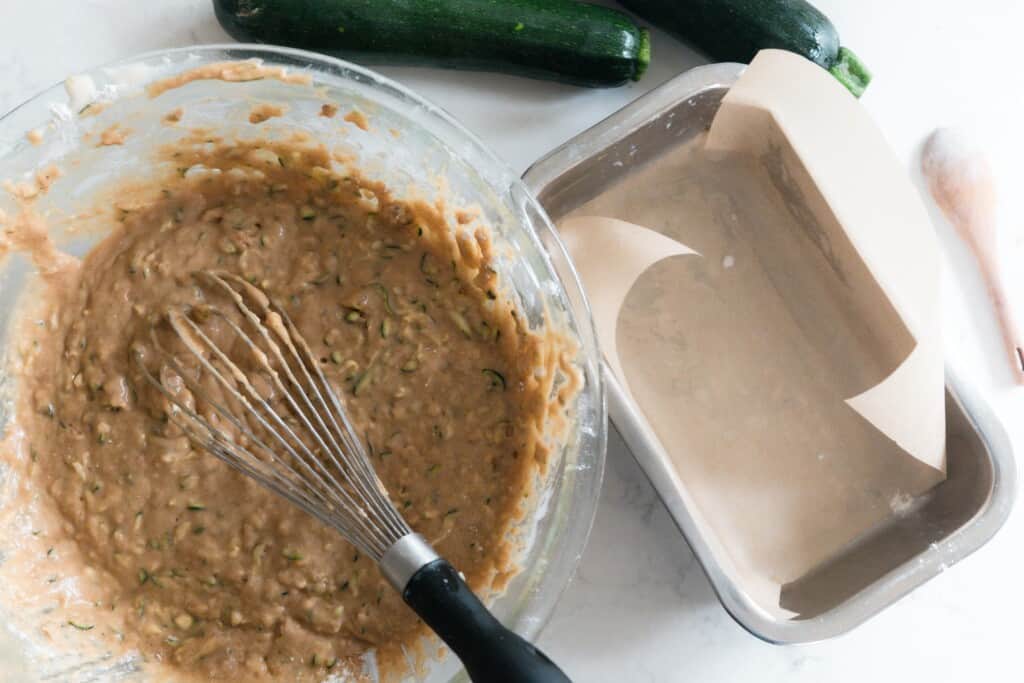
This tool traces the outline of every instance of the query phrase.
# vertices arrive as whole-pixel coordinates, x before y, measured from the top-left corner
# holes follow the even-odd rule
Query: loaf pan
[[[766,641],[782,644],[819,641],[847,632],[978,549],[993,536],[1008,516],[1014,496],[1015,470],[1011,446],[1005,431],[985,401],[958,378],[946,358],[947,479],[928,494],[909,513],[893,519],[853,545],[823,567],[783,587],[779,606],[798,615],[787,619],[769,613],[754,601],[749,591],[728,576],[713,544],[702,534],[685,494],[676,484],[668,463],[660,456],[657,440],[644,418],[636,410],[611,370],[605,364],[610,416],[697,557],[724,608],[745,630]],[[537,161],[522,178],[555,223],[659,156],[708,130],[722,99],[743,69],[742,65],[718,64],[695,68],[657,88]]]

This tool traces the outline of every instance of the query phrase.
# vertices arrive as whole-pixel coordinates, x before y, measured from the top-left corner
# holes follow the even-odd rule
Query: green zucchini
[[[716,61],[749,62],[760,49],[776,48],[795,52],[827,69],[858,98],[871,80],[871,73],[850,50],[841,46],[837,30],[828,18],[805,0],[619,0],[619,3],[642,18],[690,43]]]
[[[273,43],[324,52],[362,63],[405,64],[492,71],[594,87],[616,86],[641,77],[650,61],[649,34],[624,13],[608,8],[567,0],[214,0],[215,15],[226,31],[238,40]]]

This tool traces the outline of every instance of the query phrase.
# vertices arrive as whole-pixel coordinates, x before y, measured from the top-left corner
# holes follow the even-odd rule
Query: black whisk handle
[[[540,650],[501,624],[476,597],[453,567],[444,559],[437,559],[421,567],[408,582],[403,592],[404,599],[459,657],[473,681],[491,683],[571,683],[569,678]]]

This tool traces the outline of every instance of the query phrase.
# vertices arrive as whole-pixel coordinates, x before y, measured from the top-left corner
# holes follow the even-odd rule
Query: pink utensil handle
[[[978,260],[982,262],[982,267],[985,273],[990,295],[993,301],[1002,331],[1004,339],[1010,354],[1015,378],[1018,384],[1024,384],[1024,330],[1021,326],[1007,297],[1007,291],[998,272],[990,270],[991,266],[984,263],[982,258]]]

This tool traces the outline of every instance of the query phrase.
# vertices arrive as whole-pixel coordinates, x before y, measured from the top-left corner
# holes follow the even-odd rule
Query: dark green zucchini
[[[616,86],[642,77],[650,58],[649,34],[624,13],[608,8],[567,0],[214,0],[215,13],[223,27],[234,37],[244,41],[274,43],[328,53],[362,63],[408,64],[495,71],[592,87]]]
[[[759,50],[769,48],[785,49],[801,55],[827,69],[858,98],[871,80],[871,73],[848,48],[841,47],[837,30],[826,16],[804,0],[618,0],[620,4],[644,19],[672,33],[701,50],[715,61],[749,62]]]

